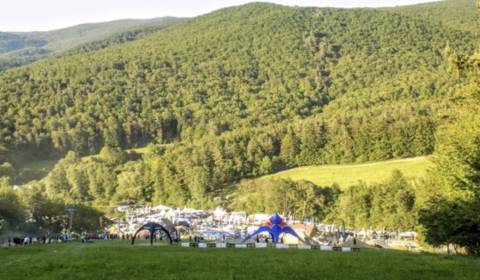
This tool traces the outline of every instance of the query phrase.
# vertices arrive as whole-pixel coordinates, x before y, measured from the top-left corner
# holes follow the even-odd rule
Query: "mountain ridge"
[[[180,22],[186,20],[185,18],[165,17],[141,20],[132,20],[126,19],[107,22],[82,24],[50,31],[20,32],[0,32],[0,70],[5,69],[12,68],[33,62],[46,57],[60,54],[66,51],[80,47],[85,44],[101,40],[107,40],[112,37],[119,36],[129,37],[130,40],[135,40],[131,33],[139,33],[139,30],[145,30],[149,29],[150,33]]]

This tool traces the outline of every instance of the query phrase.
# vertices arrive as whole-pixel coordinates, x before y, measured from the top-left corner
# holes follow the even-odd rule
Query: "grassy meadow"
[[[408,178],[423,177],[426,172],[430,163],[426,156],[406,159],[383,161],[371,163],[344,165],[334,165],[312,166],[296,168],[284,171],[271,175],[265,176],[265,178],[279,178],[290,179],[295,181],[302,180],[307,180],[321,186],[331,185],[336,183],[343,187],[349,186],[360,181],[367,183],[381,182],[388,178],[395,169],[399,170]]]
[[[0,280],[35,279],[61,280],[74,279],[205,279],[273,279],[277,280],[288,279],[366,279],[370,280],[379,279],[423,279],[448,279],[465,280],[480,279],[480,259],[373,249],[350,253],[334,252],[308,251],[292,249],[285,250],[271,249],[197,249],[162,246],[132,246],[125,242],[98,241],[91,244],[83,245],[78,243],[46,245],[0,249]]]

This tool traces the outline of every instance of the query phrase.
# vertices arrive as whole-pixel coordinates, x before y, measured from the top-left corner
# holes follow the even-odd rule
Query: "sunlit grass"
[[[430,163],[426,157],[417,157],[406,159],[385,161],[361,164],[313,166],[296,168],[281,172],[265,177],[268,178],[280,178],[291,179],[295,181],[302,180],[307,180],[322,186],[327,186],[336,183],[343,187],[349,186],[360,181],[368,183],[381,182],[388,178],[395,169],[399,170],[408,178],[416,178],[424,176]]]
[[[366,279],[370,280],[377,279],[436,279],[448,279],[465,280],[480,279],[480,259],[464,257],[448,257],[441,255],[425,254],[373,249],[347,253],[337,252],[306,251],[293,249],[199,249],[164,246],[132,246],[126,241],[111,242],[107,241],[97,241],[92,244],[83,245],[78,243],[70,244],[39,245],[28,247],[0,249],[0,279],[14,280],[19,279],[46,279],[50,280],[61,279],[175,279],[261,279],[265,280],[272,279],[280,280],[285,279]]]

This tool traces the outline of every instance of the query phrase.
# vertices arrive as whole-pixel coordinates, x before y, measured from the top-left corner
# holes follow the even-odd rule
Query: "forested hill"
[[[98,48],[105,46],[132,40],[145,33],[150,33],[182,21],[184,19],[169,17],[158,18],[142,20],[119,20],[107,22],[84,24],[51,31],[39,32],[0,32],[0,70],[19,66],[30,63],[53,54],[59,54],[65,51],[78,48],[85,50],[85,43],[90,49],[94,46]]]
[[[17,230],[25,220],[25,233],[36,227],[51,233],[60,231],[66,205],[76,205],[80,218],[78,232],[90,232],[101,213],[112,213],[120,205],[164,204],[181,208],[213,209],[219,206],[249,213],[281,213],[301,220],[312,219],[353,228],[368,228],[392,231],[417,230],[419,238],[434,246],[452,245],[470,254],[480,255],[479,238],[480,119],[478,112],[480,85],[480,37],[474,1],[460,0],[396,8],[364,9],[301,8],[259,3],[228,8],[182,22],[156,32],[145,30],[132,34],[135,39],[116,37],[86,44],[56,58],[45,59],[27,66],[0,72],[0,204],[7,205],[0,214],[8,228]],[[318,186],[311,182],[257,177],[296,167],[335,164],[370,162],[397,158],[420,157],[430,154],[428,166],[416,166],[406,177],[397,169],[385,180],[379,179],[381,171],[369,170],[370,183],[333,180],[343,185]],[[351,170],[341,174],[346,180],[354,177]],[[410,178],[417,175],[426,169],[424,178]]]
[[[437,3],[421,4],[396,8],[395,11],[419,18],[427,18],[431,20],[439,22],[454,29],[473,32],[479,35],[480,29],[480,15],[473,5],[475,5],[474,0],[449,0],[445,1],[441,1]]]
[[[438,20],[435,16],[410,16],[401,9],[333,9],[288,7],[269,4],[257,3],[220,10],[179,24],[148,36],[140,40],[99,50],[44,61],[0,73],[0,142],[11,157],[21,151],[42,157],[62,154],[69,150],[84,154],[96,153],[104,146],[125,148],[155,143],[205,143],[209,136],[223,135],[241,152],[269,141],[273,144],[257,156],[249,150],[253,166],[242,167],[234,177],[258,175],[269,171],[260,171],[260,162],[267,156],[267,161],[279,155],[281,143],[294,143],[292,152],[301,152],[300,158],[290,158],[292,154],[284,153],[284,161],[289,166],[294,165],[372,160],[428,154],[432,151],[435,127],[447,117],[456,85],[446,74],[443,54],[448,42],[451,48],[469,51],[478,46],[478,38],[474,32]],[[474,4],[473,2],[457,2],[462,7]],[[296,150],[297,139],[300,150]]]

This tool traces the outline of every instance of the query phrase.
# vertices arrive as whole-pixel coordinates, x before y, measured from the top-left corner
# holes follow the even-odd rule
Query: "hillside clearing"
[[[296,168],[263,177],[264,178],[277,178],[290,179],[296,181],[303,180],[307,180],[321,186],[331,185],[336,183],[343,187],[352,185],[360,181],[367,183],[381,182],[388,178],[394,170],[398,170],[402,172],[404,176],[410,179],[422,177],[425,175],[430,163],[427,157],[417,157],[411,158],[360,164],[336,165],[312,166]]]

